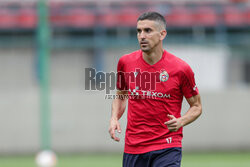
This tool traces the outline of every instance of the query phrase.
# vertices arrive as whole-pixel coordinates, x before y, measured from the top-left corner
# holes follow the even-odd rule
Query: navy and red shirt
[[[176,132],[170,132],[164,122],[169,121],[168,114],[173,115],[177,118],[181,117],[181,109],[183,97],[189,98],[198,94],[199,94],[195,81],[193,72],[189,65],[179,58],[171,54],[164,50],[162,57],[156,64],[151,65],[146,62],[143,58],[141,49],[130,54],[125,55],[120,58],[117,67],[117,71],[123,74],[117,80],[117,89],[122,90],[127,90],[129,94],[127,120],[127,124],[125,140],[125,146],[124,153],[139,154],[172,147],[181,147],[183,134],[181,128]]]

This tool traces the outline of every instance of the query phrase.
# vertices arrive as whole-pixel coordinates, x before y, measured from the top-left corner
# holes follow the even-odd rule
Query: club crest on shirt
[[[169,79],[169,73],[168,75],[167,71],[164,70],[164,72],[163,70],[160,74],[160,81],[165,82]]]

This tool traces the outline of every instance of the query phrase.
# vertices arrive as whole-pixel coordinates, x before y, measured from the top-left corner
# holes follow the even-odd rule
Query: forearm
[[[188,99],[187,100],[190,106],[190,108],[183,116],[179,118],[174,118],[176,117],[172,115],[168,115],[168,116],[170,119],[170,120],[164,123],[168,127],[169,131],[173,132],[178,130],[180,128],[184,126],[189,124],[195,120],[200,116],[202,112],[202,108],[201,104],[200,95],[196,95]]]
[[[117,137],[116,137],[115,133],[116,129],[118,133],[121,133],[121,128],[118,120],[120,119],[124,112],[126,107],[126,99],[124,98],[116,98],[118,99],[114,99],[112,103],[112,107],[110,123],[109,131],[111,138],[115,140],[115,141],[119,141],[121,140]]]
[[[191,106],[187,112],[181,117],[179,118],[181,122],[181,125],[182,127],[187,125],[193,122],[194,121],[201,115],[202,111],[201,105],[194,105],[196,106]]]
[[[190,107],[188,111],[181,117],[179,118],[181,123],[181,125],[182,127],[187,125],[193,122],[194,121],[201,115],[202,111],[201,99],[199,94],[197,95],[187,99],[188,104],[189,102]]]
[[[119,99],[114,99],[113,104],[112,102],[112,106],[111,119],[119,120],[123,114],[125,110],[126,106],[126,99],[121,99],[117,98]]]

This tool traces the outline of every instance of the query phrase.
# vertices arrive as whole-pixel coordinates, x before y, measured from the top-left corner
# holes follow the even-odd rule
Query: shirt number
[[[172,141],[172,137],[167,137],[169,138],[166,138],[167,143],[170,144]]]

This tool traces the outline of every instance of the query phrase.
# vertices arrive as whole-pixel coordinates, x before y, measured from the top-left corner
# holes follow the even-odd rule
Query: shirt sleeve
[[[117,85],[117,90],[127,90],[126,82],[125,79],[125,75],[124,64],[122,60],[122,58],[120,58],[118,63],[117,66],[117,80],[116,87]]]
[[[182,74],[183,74],[181,78],[181,89],[185,98],[189,98],[198,94],[199,94],[199,91],[196,85],[194,74],[194,73],[191,68],[191,67],[187,65],[184,70]]]

